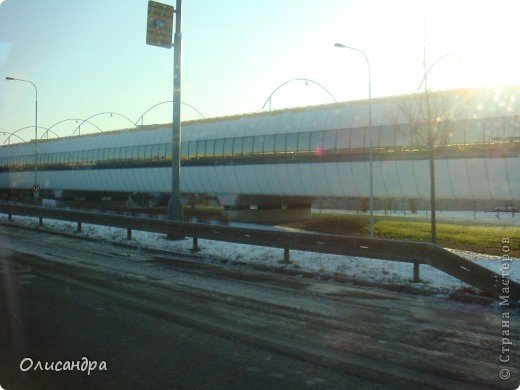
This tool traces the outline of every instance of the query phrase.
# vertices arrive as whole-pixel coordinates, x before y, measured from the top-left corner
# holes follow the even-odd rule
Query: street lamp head
[[[14,80],[14,78],[10,77],[6,77],[6,80]]]
[[[346,46],[340,43],[335,43],[335,44],[334,46],[338,48],[346,48]]]

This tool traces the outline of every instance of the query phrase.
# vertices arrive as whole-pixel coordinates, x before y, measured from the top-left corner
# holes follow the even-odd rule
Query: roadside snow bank
[[[351,279],[375,283],[390,284],[411,284],[413,272],[413,264],[375,259],[323,254],[291,250],[291,264],[287,265],[281,263],[284,252],[280,249],[199,239],[199,246],[201,250],[198,254],[204,258],[213,259],[224,259],[230,262],[239,262],[253,265],[257,264],[277,268],[285,267],[290,269],[321,274],[338,274]],[[86,224],[82,225],[82,233],[76,233],[76,224],[72,222],[45,219],[43,224],[46,228],[61,232],[116,242],[129,243],[126,239],[126,230],[118,228]],[[142,247],[187,253],[191,253],[192,241],[188,239],[181,241],[169,241],[161,234],[138,231],[132,231],[132,243]],[[421,283],[413,283],[414,287],[436,289],[446,293],[468,285],[436,269],[423,264],[420,268]],[[456,250],[450,250],[455,253],[500,274],[502,271],[500,257]],[[514,257],[510,265],[510,279],[520,282],[520,259]],[[13,221],[29,226],[38,226],[38,218],[15,216]],[[0,221],[7,221],[7,216],[0,214]]]

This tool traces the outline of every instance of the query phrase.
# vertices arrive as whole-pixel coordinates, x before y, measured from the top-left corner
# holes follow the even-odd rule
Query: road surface
[[[500,364],[503,307],[456,302],[440,297],[422,296],[263,272],[247,268],[230,267],[186,256],[170,255],[9,226],[0,225],[0,385],[5,389],[32,388],[136,388],[427,388],[516,388],[520,382],[520,345],[518,337],[518,309],[507,308],[511,321],[509,362]],[[20,362],[29,357],[34,362],[81,361],[83,357],[106,364],[106,370],[93,370],[89,375],[84,371],[20,370]],[[511,372],[510,380],[499,379],[501,369]]]

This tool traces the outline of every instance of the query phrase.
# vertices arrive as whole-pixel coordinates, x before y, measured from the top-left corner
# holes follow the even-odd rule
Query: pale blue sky
[[[363,57],[357,53],[332,47],[336,41],[362,49],[369,58],[372,69],[372,91],[374,97],[415,92],[422,78],[423,42],[426,29],[427,59],[428,64],[447,54],[458,54],[462,59],[448,57],[438,63],[428,75],[431,90],[486,85],[520,84],[518,40],[520,36],[520,3],[516,0],[477,1],[461,0],[395,0],[391,1],[379,0],[266,0],[262,1],[244,0],[183,0],[183,82],[182,101],[194,106],[207,117],[211,117],[259,111],[270,93],[283,82],[296,78],[308,78],[322,84],[340,101],[367,98],[367,70]],[[162,101],[171,100],[173,50],[145,45],[147,0],[0,0],[0,131],[12,131],[34,124],[34,90],[29,84],[5,80],[5,76],[29,79],[37,85],[39,94],[39,125],[48,127],[63,119],[88,117],[99,112],[114,111],[135,120],[149,107]],[[315,85],[294,82],[280,89],[272,98],[273,109],[331,102],[330,97]],[[103,130],[127,127],[131,123],[119,117],[104,115],[91,120]],[[171,118],[171,104],[153,109],[145,118],[145,124],[169,122]],[[59,135],[70,135],[77,125],[71,120],[53,128]],[[195,111],[184,106],[182,120],[199,118]],[[29,129],[18,133],[27,139],[33,138],[33,131]],[[85,126],[81,132],[95,132],[94,128]],[[163,1],[174,6],[175,0]]]

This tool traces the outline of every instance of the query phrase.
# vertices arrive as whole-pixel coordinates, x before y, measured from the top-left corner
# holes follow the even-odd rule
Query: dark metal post
[[[181,26],[181,0],[176,0],[176,5],[175,12],[176,22],[174,40],[174,62],[173,69],[174,73],[173,98],[172,138],[172,190],[171,197],[168,204],[168,220],[183,221],[183,214],[182,203],[180,195],[180,156],[181,134],[180,108],[181,92],[181,43],[182,39]]]
[[[131,240],[132,238],[132,233],[131,229],[127,229],[127,240]]]
[[[77,222],[77,231],[79,234],[82,230],[82,226],[81,222]]]
[[[35,163],[35,167],[34,172],[35,170],[34,187],[34,205],[38,205],[39,198],[38,177],[38,135],[37,131],[38,127],[38,104],[37,89],[35,85],[31,82],[35,89],[36,96],[35,105]]]
[[[413,282],[416,283],[420,282],[419,270],[420,264],[416,262],[414,263],[413,276]]]
[[[284,248],[284,263],[288,264],[289,262],[290,264],[290,252],[289,248],[285,247],[287,248]]]
[[[195,237],[194,235],[193,240],[193,244],[192,249],[191,251],[195,253],[200,251],[200,249],[198,245],[198,237]]]

